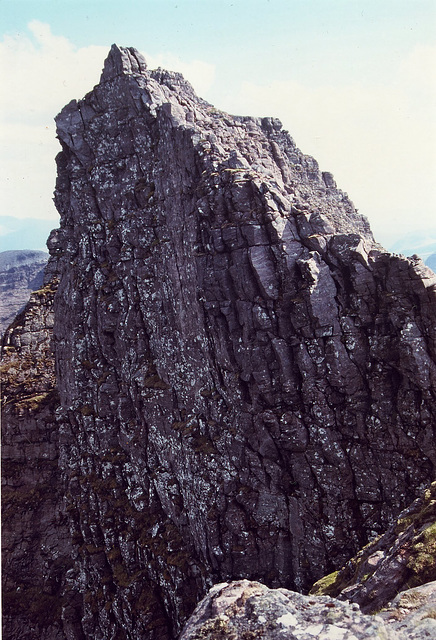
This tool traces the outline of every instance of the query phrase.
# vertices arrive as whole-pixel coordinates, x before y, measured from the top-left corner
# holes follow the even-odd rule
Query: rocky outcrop
[[[399,640],[399,636],[379,619],[361,614],[358,606],[342,603],[327,596],[321,597],[310,597],[282,589],[272,590],[257,582],[243,581],[219,584],[213,587],[197,608],[180,636],[180,640],[216,640],[220,638],[231,640],[240,640],[244,638],[264,640],[293,640],[311,638],[326,640],[337,638],[341,640],[371,640],[375,638],[382,638],[388,640]]]
[[[341,602],[327,596],[306,596],[283,589],[272,590],[259,583],[244,581],[220,584],[213,587],[196,609],[180,636],[180,640],[217,640],[223,638],[230,640],[372,640],[424,640],[435,637],[436,623],[434,612],[436,593],[436,583],[427,585],[426,589],[412,589],[398,597],[388,611],[382,612],[380,616],[363,615],[357,605]]]
[[[317,595],[330,595],[358,603],[364,612],[373,612],[385,607],[399,592],[436,580],[436,481],[412,505],[402,512],[386,533],[367,545],[339,571],[329,575],[317,582],[310,592]]]
[[[14,251],[0,252],[0,332],[1,335],[29,300],[31,293],[43,285],[44,270],[49,254],[42,251]]]
[[[50,341],[53,327],[53,298],[57,283],[53,280],[32,295],[27,306],[5,333],[2,352],[2,569],[2,613],[4,638],[29,640],[44,637],[60,640],[65,638],[61,615],[66,572],[71,563],[71,546],[63,500],[58,462],[59,440],[54,411],[58,405],[58,395],[55,387],[54,362]]]
[[[296,640],[303,638],[369,640],[376,637],[409,640],[418,640],[436,637],[436,486],[433,482],[422,496],[402,512],[386,533],[367,545],[340,570],[318,581],[307,596],[281,589],[270,590],[260,583],[244,581],[220,584],[213,587],[198,606],[184,628],[179,640],[214,640],[221,637],[237,640],[244,638],[270,640],[285,638]]]
[[[301,153],[278,120],[231,116],[200,100],[179,74],[149,70],[136,50],[112,47],[99,85],[80,102],[72,101],[56,119],[60,143],[55,201],[61,216],[61,228],[51,234],[48,244],[59,281],[54,303],[54,350],[59,405],[56,416],[60,485],[68,520],[72,564],[59,588],[70,595],[62,619],[75,621],[65,632],[69,640],[88,638],[175,638],[198,601],[213,583],[243,578],[302,591],[327,572],[340,567],[376,533],[380,533],[433,477],[435,460],[435,275],[418,260],[392,256],[374,242],[369,227],[328,173],[321,173],[315,160]]]

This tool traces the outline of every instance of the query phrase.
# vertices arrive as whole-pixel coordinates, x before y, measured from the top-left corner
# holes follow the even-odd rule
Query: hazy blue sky
[[[333,171],[339,186],[350,195],[356,206],[368,217],[377,239],[387,245],[400,235],[424,228],[436,239],[435,205],[436,149],[436,0],[148,0],[137,1],[87,0],[0,0],[0,72],[3,88],[0,97],[0,132],[3,151],[0,160],[0,240],[6,249],[7,239],[19,239],[19,219],[26,219],[26,243],[29,236],[29,219],[34,219],[34,248],[40,248],[49,220],[56,227],[57,216],[51,201],[55,178],[54,157],[58,150],[52,117],[72,98],[80,98],[98,82],[103,62],[112,43],[136,47],[145,54],[151,67],[158,65],[183,72],[200,94],[218,107],[234,113],[279,116],[303,152],[315,156],[323,170]],[[11,219],[17,220],[12,230]]]

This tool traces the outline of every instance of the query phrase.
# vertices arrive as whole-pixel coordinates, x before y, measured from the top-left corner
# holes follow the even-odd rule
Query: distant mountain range
[[[0,252],[0,333],[2,334],[23,307],[28,302],[31,292],[41,287],[43,283],[44,269],[49,256],[48,252],[33,250],[12,250]]]
[[[395,241],[395,242],[387,247],[391,252],[408,256],[416,254],[420,256],[428,266],[435,271],[436,269],[436,229],[431,229],[427,231],[418,231],[414,233],[408,234]]]
[[[58,227],[58,221],[54,219],[18,218],[0,215],[0,249],[4,252],[13,250],[14,251],[44,250],[46,245],[46,241],[52,229]]]
[[[436,272],[436,253],[432,253],[426,261],[425,261],[427,266],[429,266],[432,270]]]

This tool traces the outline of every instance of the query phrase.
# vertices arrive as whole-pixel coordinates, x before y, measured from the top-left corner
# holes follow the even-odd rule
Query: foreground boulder
[[[393,518],[432,480],[436,459],[435,434],[436,276],[419,260],[390,255],[374,242],[368,224],[328,173],[321,173],[315,160],[303,154],[277,120],[229,116],[199,98],[179,74],[148,70],[138,51],[112,46],[99,85],[80,102],[73,101],[56,117],[60,145],[55,200],[62,226],[49,236],[50,268],[60,279],[54,299],[53,351],[57,398],[45,437],[53,440],[53,499],[65,521],[46,530],[72,547],[51,591],[55,605],[50,623],[33,613],[24,582],[14,601],[24,616],[9,638],[24,638],[31,627],[47,640],[63,635],[70,640],[118,638],[174,639],[202,596],[215,583],[244,578],[303,591],[325,574],[342,566],[375,534],[383,533]],[[34,583],[45,587],[50,564],[39,563],[36,547],[19,560],[22,576],[28,563]],[[20,443],[11,436],[8,456],[21,462],[6,469],[8,482],[20,483],[25,474]],[[26,432],[48,421],[38,404],[20,426]],[[32,501],[16,506],[30,515],[15,537],[16,546],[31,527]],[[12,383],[9,398],[11,415],[20,398]],[[26,458],[36,459],[40,449],[26,448]],[[13,582],[12,567],[4,578]],[[12,612],[4,624],[13,626]]]
[[[378,616],[397,631],[404,640],[431,640],[436,637],[436,582],[434,581],[417,587],[406,590],[396,596],[395,599],[379,612]]]
[[[201,602],[188,622],[180,637],[180,640],[306,640],[372,640],[376,638],[383,640],[405,640],[412,637],[396,631],[393,626],[386,623],[380,618],[361,614],[359,606],[337,601],[327,596],[319,597],[306,596],[283,589],[269,589],[260,583],[244,580],[236,582],[216,585]]]

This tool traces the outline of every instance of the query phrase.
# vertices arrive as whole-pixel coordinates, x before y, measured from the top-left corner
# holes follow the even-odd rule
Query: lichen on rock
[[[308,640],[312,639],[325,640],[402,640],[406,637],[398,633],[392,625],[387,624],[380,618],[361,614],[357,605],[336,601],[328,596],[310,597],[282,589],[271,590],[259,583],[244,581],[216,585],[201,602],[186,625],[179,640],[220,640],[225,638],[232,640]]]

